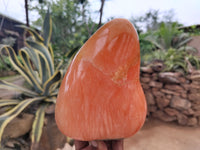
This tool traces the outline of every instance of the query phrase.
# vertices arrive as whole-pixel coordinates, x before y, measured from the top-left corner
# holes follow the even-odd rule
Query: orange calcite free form
[[[132,24],[127,19],[114,19],[103,26],[84,44],[75,57],[67,71],[60,87],[57,99],[55,114],[57,124],[59,128],[65,135],[78,140],[86,141],[112,139],[118,139],[128,137],[134,135],[142,126],[145,120],[146,114],[146,101],[139,79],[140,57],[139,38]]]

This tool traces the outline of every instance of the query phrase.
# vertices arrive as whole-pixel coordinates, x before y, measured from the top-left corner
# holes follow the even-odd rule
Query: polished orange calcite
[[[144,94],[139,81],[140,55],[139,41],[138,36],[132,24],[127,19],[114,19],[103,26],[87,41],[79,51],[72,62],[62,82],[57,99],[55,114],[56,116],[56,121],[59,128],[65,135],[75,139],[86,141],[106,139],[117,139],[131,136],[139,130],[145,121],[146,111],[146,103]]]

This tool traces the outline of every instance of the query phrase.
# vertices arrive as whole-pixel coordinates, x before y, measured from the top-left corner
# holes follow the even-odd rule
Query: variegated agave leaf
[[[44,41],[44,45],[48,47],[49,46],[50,38],[51,40],[52,28],[52,21],[50,15],[49,10],[48,10],[44,20],[43,27],[43,33]]]
[[[3,45],[3,46],[0,47],[0,51],[5,50],[7,53],[9,57],[9,59],[12,65],[26,80],[33,88],[34,86],[34,90],[35,88],[37,92],[42,93],[42,91],[43,91],[41,86],[34,77],[32,73],[31,75],[31,72],[27,70],[27,67],[26,69],[22,63],[21,65],[21,63],[18,59],[15,52],[11,47]]]
[[[53,63],[51,55],[48,49],[48,47],[47,47],[42,43],[30,41],[27,41],[28,48],[29,47],[33,48],[36,52],[38,52],[44,59],[45,57],[45,60],[47,64],[48,69],[50,72],[49,74],[50,76],[53,75],[54,69],[54,63]]]
[[[6,81],[0,80],[0,89],[5,89],[15,91],[17,91],[24,94],[28,96],[32,96],[33,97],[38,96],[38,93],[37,93],[26,88],[24,88],[18,85],[10,83]]]
[[[17,25],[16,27],[24,28],[34,39],[35,40],[40,42],[44,42],[44,41],[43,37],[32,28],[30,27],[28,27],[24,25]]]
[[[19,100],[9,99],[0,99],[0,107],[8,106],[15,105],[19,104],[21,102]]]
[[[32,144],[36,144],[39,143],[42,133],[42,129],[44,124],[45,112],[45,110],[48,105],[49,104],[43,104],[45,105],[41,105],[37,111],[35,117],[32,127],[31,138]]]
[[[2,135],[4,130],[8,123],[18,115],[28,106],[35,102],[40,102],[37,103],[39,108],[37,110],[34,122],[32,126],[32,130],[31,135],[32,145],[37,145],[39,142],[42,134],[42,130],[44,123],[45,113],[45,109],[48,105],[56,102],[56,98],[58,91],[58,87],[63,77],[63,72],[59,69],[61,69],[62,63],[54,70],[54,55],[52,47],[50,42],[52,31],[52,23],[49,12],[48,12],[45,18],[43,29],[43,37],[36,31],[32,28],[24,26],[19,26],[26,30],[32,36],[31,40],[26,40],[27,47],[22,48],[18,51],[22,62],[19,61],[15,52],[11,47],[4,45],[0,45],[0,52],[3,51],[7,52],[9,58],[11,63],[16,70],[21,74],[30,85],[30,90],[14,84],[4,81],[0,81],[0,88],[11,90],[18,91],[31,98],[23,100],[9,99],[4,99],[0,100],[0,107],[9,106],[9,110],[1,115],[0,116],[0,142],[1,144]],[[75,51],[74,49],[69,52],[67,57],[71,60],[75,53],[77,49]]]
[[[50,94],[53,90],[55,84],[56,86],[58,82],[59,84],[62,78],[62,76],[63,76],[61,71],[57,71],[51,78],[48,78],[50,79],[46,81],[44,85],[44,91],[43,95],[50,95]]]
[[[32,98],[21,101],[20,103],[13,108],[7,112],[1,115],[0,116],[0,142],[1,144],[1,140],[2,138],[3,132],[8,123],[17,116],[29,105],[34,102],[43,100],[46,97],[35,97],[37,98]]]

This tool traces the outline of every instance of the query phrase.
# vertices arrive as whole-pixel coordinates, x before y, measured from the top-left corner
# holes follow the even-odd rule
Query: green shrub
[[[8,56],[13,67],[24,77],[26,81],[29,85],[30,89],[25,88],[5,81],[0,80],[0,88],[2,88],[16,91],[20,91],[24,95],[25,99],[21,100],[22,99],[0,99],[0,107],[11,106],[11,108],[4,113],[0,115],[0,142],[5,128],[11,120],[18,116],[26,108],[34,103],[37,107],[35,114],[35,118],[32,126],[31,137],[32,144],[37,147],[39,141],[42,133],[43,123],[44,125],[45,110],[47,106],[56,102],[56,98],[61,80],[63,76],[63,71],[60,69],[62,62],[56,67],[54,65],[54,55],[53,50],[50,43],[52,27],[52,22],[48,11],[46,15],[44,22],[42,36],[35,31],[31,28],[23,26],[32,36],[32,38],[27,38],[26,43],[27,47],[23,48],[19,50],[19,56],[23,62],[18,61],[15,51],[10,47],[5,45],[1,45],[0,49],[7,52]]]
[[[162,23],[159,29],[153,32],[148,36],[145,39],[153,44],[159,49],[164,51],[169,49],[172,48],[178,49],[184,46],[192,39],[189,34],[183,32],[178,29],[178,24],[176,23],[169,23],[171,24],[166,23]]]
[[[1,56],[0,61],[0,72],[7,71],[11,70],[11,64],[8,57],[4,56]]]
[[[159,60],[163,61],[165,65],[165,69],[162,71],[170,71],[175,72],[180,71],[186,73],[188,73],[188,67],[191,66],[195,69],[200,69],[200,58],[194,54],[193,49],[175,49],[171,48],[166,51],[158,50],[153,51],[142,56],[143,60],[145,60],[143,63],[144,65],[150,63],[155,60]]]
[[[8,56],[0,55],[0,72],[7,71],[11,71],[15,70],[10,61]],[[21,58],[18,56],[17,55],[17,59],[21,62],[22,62]]]
[[[169,49],[166,53],[164,57],[164,62],[166,66],[165,71],[179,71],[187,73],[188,71],[188,65],[192,65],[195,69],[199,69],[200,63],[200,61],[198,57],[193,55],[192,53],[183,49],[182,50],[172,49],[173,48]]]
[[[142,65],[143,65],[147,64],[154,60],[164,60],[164,59],[166,52],[161,50],[156,50],[152,51],[148,52],[150,53],[145,53],[145,54],[141,56],[142,62],[143,60]]]

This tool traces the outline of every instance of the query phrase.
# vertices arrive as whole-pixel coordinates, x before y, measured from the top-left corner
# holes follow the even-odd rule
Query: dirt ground
[[[175,123],[167,123],[160,121],[156,119],[148,119],[142,129],[132,137],[125,140],[125,150],[200,150],[200,127],[186,127],[180,126]]]

